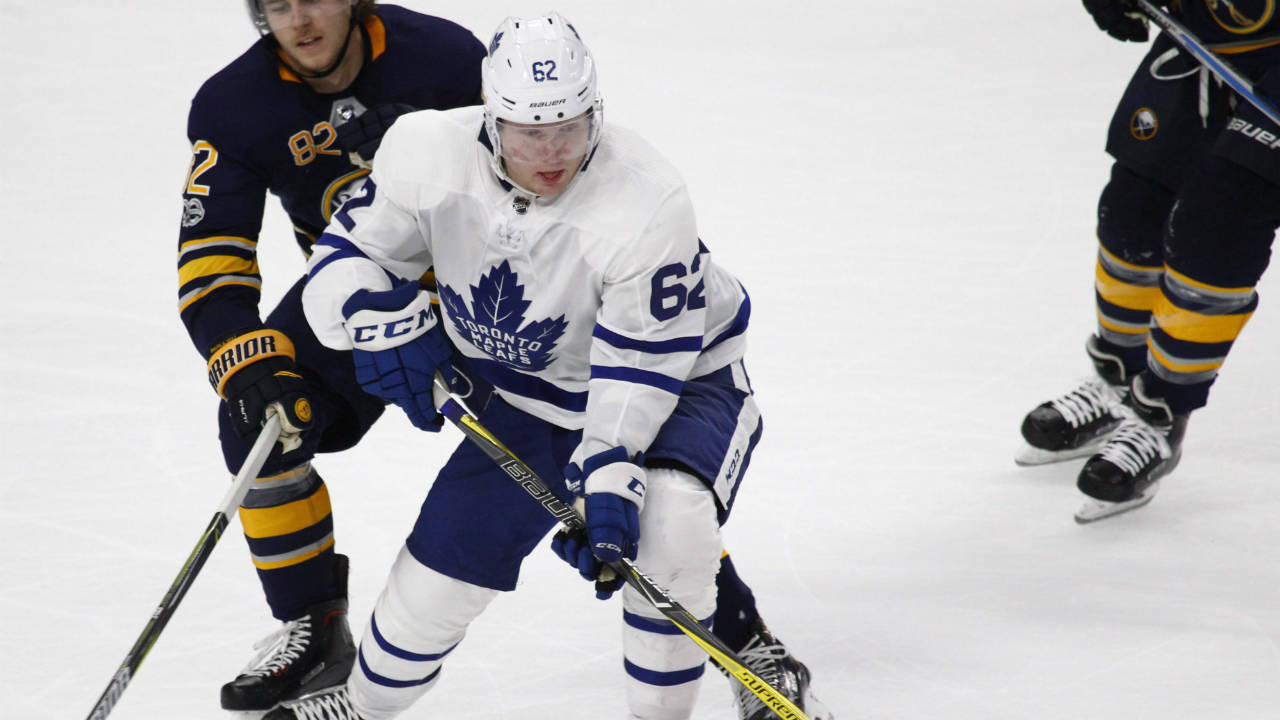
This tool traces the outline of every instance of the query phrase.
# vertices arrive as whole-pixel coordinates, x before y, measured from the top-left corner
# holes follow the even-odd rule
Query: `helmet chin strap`
[[[321,70],[313,72],[305,71],[295,66],[284,57],[279,58],[281,62],[292,72],[300,77],[308,79],[322,79],[336,71],[343,61],[350,44],[351,39],[358,26],[354,16],[353,16],[343,45],[333,63]]]

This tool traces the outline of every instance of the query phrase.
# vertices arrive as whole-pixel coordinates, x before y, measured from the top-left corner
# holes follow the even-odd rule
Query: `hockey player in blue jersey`
[[[595,576],[599,561],[630,557],[689,610],[710,623],[716,609],[721,524],[729,514],[763,426],[742,362],[750,303],[740,283],[716,264],[698,238],[689,197],[677,172],[638,135],[604,122],[593,59],[572,26],[554,14],[526,20],[507,19],[495,33],[484,68],[485,107],[405,114],[387,134],[370,178],[335,216],[311,257],[302,304],[316,337],[334,351],[351,351],[363,388],[399,405],[418,428],[437,424],[430,382],[437,369],[447,372],[452,345],[474,373],[495,388],[479,418],[566,500],[583,498],[587,528],[584,537],[557,536],[553,550],[586,576]],[[366,628],[347,687],[284,703],[267,718],[381,719],[395,717],[435,684],[443,662],[496,594],[514,589],[522,560],[551,531],[554,521],[478,449],[465,440],[437,476]],[[688,718],[707,656],[630,587],[622,589],[627,702],[632,718]],[[761,675],[794,696],[815,719],[829,717],[807,691],[808,674],[781,651],[746,658]],[[416,279],[433,266],[440,300],[436,309]],[[743,707],[743,717],[767,718],[766,707]]]
[[[179,311],[197,349],[209,362],[209,378],[226,401],[219,409],[220,436],[229,469],[238,469],[269,408],[275,406],[287,422],[286,451],[272,456],[239,514],[271,612],[284,623],[240,676],[222,689],[222,705],[231,710],[263,710],[346,676],[354,653],[346,620],[345,557],[335,554],[332,513],[324,483],[310,462],[316,452],[332,452],[354,446],[383,410],[384,402],[363,392],[353,378],[350,354],[323,348],[302,319],[297,284],[263,320],[259,317],[258,235],[268,191],[279,197],[292,222],[297,243],[305,256],[336,210],[363,180],[385,129],[406,110],[456,107],[480,102],[479,66],[485,49],[467,30],[447,21],[366,0],[247,0],[249,15],[263,37],[241,57],[207,81],[193,101],[188,129],[194,156],[185,189],[179,249]],[[726,553],[720,568],[716,631],[733,649],[775,666],[779,676],[803,679],[808,672],[763,625],[750,588],[741,581]],[[236,362],[236,348],[272,347],[249,362]],[[481,395],[485,386],[477,379],[472,386]],[[322,664],[330,670],[309,677]]]
[[[185,188],[178,257],[180,315],[199,354],[208,360],[209,379],[223,399],[218,412],[219,435],[228,468],[238,470],[268,411],[281,415],[286,432],[243,502],[239,517],[271,612],[283,625],[244,672],[221,689],[221,704],[228,710],[268,710],[280,701],[345,679],[355,654],[346,619],[346,560],[335,552],[332,515],[326,485],[310,462],[316,452],[335,452],[355,445],[383,411],[384,402],[363,392],[354,379],[350,355],[323,347],[301,316],[301,278],[263,319],[259,313],[261,278],[255,254],[267,193],[276,195],[291,219],[297,243],[306,256],[335,210],[369,172],[366,166],[386,126],[406,109],[455,107],[479,103],[482,44],[468,31],[448,21],[367,0],[247,0],[249,14],[263,37],[201,87],[191,105],[188,132],[194,155]]]
[[[1161,33],[1129,83],[1111,122],[1106,150],[1116,159],[1098,205],[1098,256],[1095,273],[1097,330],[1085,346],[1097,374],[1076,388],[1031,410],[1021,426],[1026,445],[1016,458],[1020,464],[1038,464],[1091,455],[1076,481],[1086,498],[1075,518],[1088,523],[1145,505],[1179,461],[1189,413],[1207,404],[1209,391],[1226,356],[1257,305],[1256,286],[1269,261],[1270,249],[1280,218],[1280,129]],[[1189,30],[1256,82],[1261,94],[1280,99],[1280,25],[1275,0],[1185,0],[1170,4]],[[1132,0],[1083,0],[1099,27],[1119,40],[1146,41],[1148,25]]]

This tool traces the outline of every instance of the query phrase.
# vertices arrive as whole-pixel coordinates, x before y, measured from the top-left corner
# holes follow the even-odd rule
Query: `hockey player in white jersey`
[[[604,123],[593,60],[572,26],[554,14],[527,20],[507,19],[495,33],[484,68],[485,107],[404,115],[386,136],[370,178],[315,245],[303,299],[308,321],[325,346],[352,349],[362,387],[399,405],[418,427],[438,422],[430,387],[436,370],[448,371],[448,339],[497,390],[478,418],[565,499],[583,498],[587,528],[584,536],[556,535],[553,549],[585,576],[595,578],[601,563],[629,556],[692,613],[709,621],[714,609],[721,524],[728,515],[763,426],[742,364],[749,303],[741,284],[711,261],[697,234],[690,198],[678,173],[637,135]],[[552,528],[554,521],[480,451],[464,441],[439,473],[365,629],[355,670],[345,688],[278,707],[268,718],[393,718],[434,685],[445,659],[497,592],[514,589],[522,560]],[[707,657],[642,597],[622,589],[627,702],[631,718],[689,718]],[[807,691],[808,672],[793,663],[770,663],[761,675],[791,696],[814,718],[830,717]],[[432,267],[440,298],[439,317],[416,280]],[[744,703],[742,717],[767,717],[769,710]]]

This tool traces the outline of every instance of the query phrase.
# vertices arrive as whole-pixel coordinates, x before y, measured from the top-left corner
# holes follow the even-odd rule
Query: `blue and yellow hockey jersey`
[[[1278,0],[1182,0],[1170,4],[1176,14],[1180,15],[1186,27],[1215,52],[1235,57],[1230,61],[1256,82],[1263,72],[1280,61],[1280,19],[1276,13]]]
[[[273,44],[266,37],[204,83],[193,100],[187,127],[194,155],[184,189],[178,258],[180,315],[198,352],[207,357],[213,345],[232,334],[261,326],[258,306],[262,284],[255,253],[268,191],[278,197],[293,224],[296,240],[305,255],[358,181],[368,174],[336,147],[337,127],[351,117],[383,104],[407,104],[419,109],[444,109],[480,103],[480,65],[486,50],[471,32],[451,22],[391,5],[378,5],[376,14],[363,23],[365,62],[354,82],[344,91],[330,95],[315,92],[278,60]]]

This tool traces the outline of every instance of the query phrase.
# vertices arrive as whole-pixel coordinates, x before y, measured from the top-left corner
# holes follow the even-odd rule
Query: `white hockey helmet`
[[[488,54],[482,65],[485,129],[493,150],[491,164],[498,177],[514,185],[506,173],[502,161],[504,154],[501,129],[505,122],[523,125],[560,125],[584,117],[589,124],[589,131],[583,135],[585,144],[573,150],[582,152],[584,165],[600,139],[603,117],[602,101],[598,92],[594,60],[574,27],[554,10],[547,15],[533,18],[507,18],[497,28],[489,45]]]

